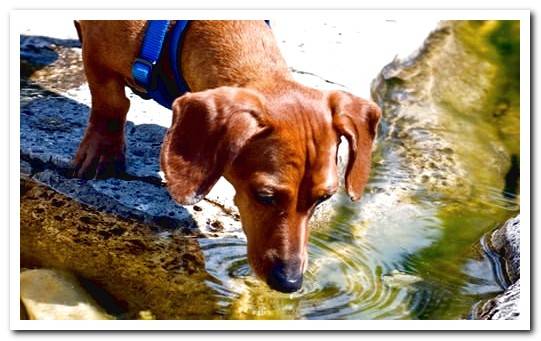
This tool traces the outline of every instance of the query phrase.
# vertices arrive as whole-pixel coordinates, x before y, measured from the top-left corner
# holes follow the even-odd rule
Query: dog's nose
[[[300,289],[302,285],[303,279],[302,269],[297,266],[286,266],[281,262],[272,267],[272,268],[267,279],[267,283],[272,289],[277,290],[281,292],[287,293],[291,293],[296,291]]]

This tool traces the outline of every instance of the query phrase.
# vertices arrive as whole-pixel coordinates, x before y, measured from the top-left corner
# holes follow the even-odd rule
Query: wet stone
[[[520,315],[520,232],[520,215],[510,219],[502,226],[494,231],[490,236],[488,242],[488,246],[491,252],[495,252],[499,257],[501,264],[495,264],[494,266],[502,268],[505,277],[504,282],[508,282],[508,286],[504,292],[490,299],[478,302],[472,309],[470,316],[473,319],[504,319],[509,320],[518,319]]]
[[[457,158],[457,151],[473,160],[479,155],[493,154],[497,161],[490,164],[485,164],[486,178],[502,177],[510,162],[506,154],[493,153],[494,146],[486,145],[484,150],[456,150],[457,148],[474,144],[463,141],[455,146],[453,144],[454,133],[470,126],[469,120],[475,115],[488,119],[492,114],[490,100],[493,93],[500,91],[496,79],[499,75],[495,70],[496,66],[484,60],[462,40],[460,35],[462,28],[458,25],[443,23],[427,39],[417,55],[404,61],[397,59],[385,67],[372,86],[372,93],[378,103],[382,106],[384,114],[390,125],[400,127],[393,130],[392,137],[399,139],[408,147],[401,152],[405,164],[411,167],[414,174],[423,164],[436,171],[429,175],[433,181],[428,181],[423,177],[418,179],[431,191],[455,191],[461,188],[466,195],[467,189],[464,185],[471,182],[468,175],[472,173],[471,166],[479,163]],[[473,131],[465,136],[469,138],[497,141],[500,127]],[[473,75],[481,80],[473,87],[469,78]],[[445,67],[452,63],[454,68]],[[442,173],[448,175],[444,180]],[[434,53],[422,53],[430,50]],[[441,155],[446,155],[445,162]]]

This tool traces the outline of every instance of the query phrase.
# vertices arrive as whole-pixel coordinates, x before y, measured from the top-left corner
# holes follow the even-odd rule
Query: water
[[[333,201],[333,215],[325,220],[313,223],[309,245],[309,263],[302,290],[292,294],[283,294],[271,290],[251,273],[246,257],[246,245],[243,239],[201,239],[200,243],[205,257],[207,270],[214,279],[207,284],[215,291],[218,301],[215,318],[242,319],[458,319],[467,318],[472,306],[480,300],[501,292],[507,284],[498,259],[483,242],[485,235],[519,212],[518,183],[516,166],[518,155],[518,88],[513,77],[508,81],[494,81],[513,73],[517,64],[504,65],[512,57],[518,23],[470,22],[449,25],[456,39],[452,40],[436,36],[428,49],[450,43],[457,44],[451,53],[463,53],[467,63],[456,65],[466,76],[480,59],[487,74],[480,73],[478,81],[498,85],[462,90],[466,93],[454,103],[448,97],[464,84],[450,84],[438,74],[439,69],[426,73],[426,64],[448,63],[447,57],[420,57],[406,63],[416,65],[413,70],[400,66],[406,70],[384,80],[385,90],[377,93],[384,107],[385,115],[374,157],[374,168],[362,202],[358,204],[351,203],[343,193]],[[472,42],[471,34],[482,37]],[[504,112],[499,112],[503,102]]]
[[[352,216],[353,207],[344,198],[337,208],[338,213],[326,228],[313,231],[309,243],[309,266],[306,272],[302,290],[292,294],[283,294],[270,290],[252,274],[246,259],[246,241],[238,239],[222,240],[205,239],[200,241],[206,260],[207,271],[217,280],[208,284],[216,291],[220,301],[219,316],[224,318],[247,319],[450,319],[465,318],[474,302],[502,290],[501,281],[497,275],[501,270],[498,263],[475,246],[483,235],[516,213],[518,208],[514,199],[497,198],[494,204],[485,201],[483,212],[448,200],[434,202],[420,195],[417,204],[402,208],[410,214],[406,221],[387,219],[384,226],[361,226]],[[446,217],[437,215],[447,204],[462,212],[458,216]],[[369,191],[377,185],[381,170],[376,169]]]

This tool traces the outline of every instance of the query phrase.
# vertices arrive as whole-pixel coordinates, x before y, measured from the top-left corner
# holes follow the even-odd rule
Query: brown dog
[[[337,153],[341,135],[349,141],[349,158],[346,174],[346,190],[353,201],[360,198],[369,174],[372,144],[380,117],[380,109],[373,103],[340,91],[325,92],[306,87],[294,81],[279,51],[271,30],[263,21],[192,21],[185,35],[181,51],[181,70],[192,92],[177,98],[173,105],[173,121],[162,146],[161,163],[171,195],[179,204],[194,204],[203,198],[221,176],[225,177],[236,189],[235,200],[248,241],[248,259],[255,273],[277,291],[290,292],[298,290],[302,284],[302,275],[307,263],[308,222],[316,205],[336,193],[338,184]],[[124,165],[124,136],[123,129],[129,107],[125,92],[125,85],[134,86],[130,68],[138,54],[146,25],[146,21],[80,21],[78,29],[83,45],[83,61],[92,96],[92,106],[87,130],[74,160],[77,174],[82,177],[107,176]]]

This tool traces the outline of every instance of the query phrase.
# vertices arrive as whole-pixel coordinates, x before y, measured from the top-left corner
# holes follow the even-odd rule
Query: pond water
[[[245,242],[239,239],[221,240],[200,240],[206,259],[207,271],[217,279],[208,285],[216,290],[222,306],[216,312],[224,318],[263,319],[453,319],[466,318],[472,305],[481,299],[503,290],[502,279],[497,275],[500,265],[479,249],[479,238],[519,211],[515,200],[498,197],[498,189],[494,188],[493,202],[479,201],[477,205],[461,205],[451,200],[434,201],[419,194],[417,203],[412,203],[411,216],[404,221],[382,220],[389,226],[363,226],[363,233],[355,235],[352,231],[360,228],[352,218],[355,208],[343,197],[343,203],[337,207],[339,213],[331,220],[328,228],[312,231],[309,246],[310,264],[306,272],[302,290],[293,294],[282,294],[271,290],[253,276],[247,263]],[[446,205],[455,205],[461,212],[447,217],[439,215]],[[376,188],[379,176],[389,177],[380,167],[375,172],[370,188]]]
[[[455,22],[442,29],[443,35],[435,34],[422,53],[399,65],[400,74],[383,80],[385,87],[374,90],[384,109],[384,117],[374,157],[374,168],[361,205],[352,203],[342,194],[333,202],[334,214],[322,224],[313,223],[309,245],[309,265],[302,290],[291,295],[274,292],[253,276],[247,263],[245,241],[240,239],[200,239],[207,270],[215,278],[207,284],[215,290],[218,301],[214,318],[253,319],[466,319],[474,303],[502,291],[506,284],[497,258],[481,241],[483,236],[519,212],[518,183],[519,123],[518,56],[518,22]],[[479,89],[465,89],[460,78],[450,85],[444,69],[427,69],[427,65],[448,64],[450,58],[466,58],[469,62],[450,65],[454,70],[479,82]],[[452,52],[443,51],[444,57],[425,57],[431,49],[442,49],[451,45]],[[453,102],[446,99],[446,92],[462,97]],[[426,77],[439,85],[423,86]],[[432,115],[428,121],[411,115]],[[472,97],[476,103],[467,103]]]

